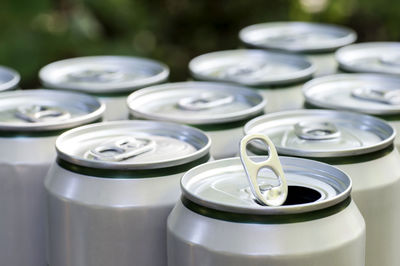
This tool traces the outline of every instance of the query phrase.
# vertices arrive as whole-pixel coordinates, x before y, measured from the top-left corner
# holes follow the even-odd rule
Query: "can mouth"
[[[285,206],[294,205],[305,204],[315,202],[319,200],[322,196],[320,192],[312,188],[301,186],[294,186],[289,185],[288,188],[288,195],[286,200],[283,205]]]

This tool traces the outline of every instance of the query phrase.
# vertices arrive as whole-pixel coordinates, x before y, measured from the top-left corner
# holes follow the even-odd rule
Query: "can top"
[[[36,131],[43,131],[67,129],[95,121],[101,118],[105,108],[104,104],[100,103],[95,97],[87,95],[81,93],[71,92],[38,89],[34,90],[20,90],[4,92],[0,94],[0,131],[6,132],[9,131],[23,132]]]
[[[246,134],[252,134],[256,133],[268,135],[275,145],[279,154],[304,157],[333,157],[352,156],[370,153],[376,151],[383,149],[393,143],[395,135],[395,131],[389,124],[382,120],[371,116],[348,112],[341,111],[321,110],[297,110],[295,111],[285,111],[261,116],[250,121],[246,124],[244,129]],[[258,143],[252,143],[251,148],[260,151],[266,150]]]
[[[61,89],[76,90],[91,93],[107,93],[128,92],[165,81],[169,75],[169,68],[163,63],[153,60],[145,58],[125,56],[89,56],[87,57],[82,57],[67,59],[51,63],[42,68],[39,73],[39,77],[43,85],[50,88]]]
[[[211,124],[238,121],[251,117],[261,112],[265,106],[265,101],[255,90],[228,84],[208,82],[178,82],[176,83],[169,83],[146,88],[135,92],[130,95],[127,100],[130,111],[132,115],[139,118],[161,120],[197,125],[202,124]]]
[[[13,89],[13,88],[17,87],[20,81],[20,77],[19,73],[12,69],[7,67],[1,66],[0,67],[0,91],[4,91]]]
[[[311,160],[281,156],[280,159],[288,186],[288,197],[283,205],[270,207],[260,205],[255,199],[252,193],[243,167],[239,158],[232,158],[209,162],[196,167],[188,171],[181,180],[181,188],[185,197],[194,202],[203,206],[222,211],[247,214],[259,214],[272,215],[302,213],[323,209],[337,204],[345,200],[350,195],[352,183],[350,179],[344,172],[330,165]],[[258,178],[258,182],[261,188],[273,184],[277,185],[278,181],[271,169],[264,168],[259,171]],[[249,157],[256,162],[260,162],[266,159],[261,156]]]
[[[354,44],[339,49],[335,55],[340,67],[341,68],[347,71],[354,72],[366,72],[392,74],[399,75],[400,73],[400,42],[369,42]]]
[[[173,123],[150,121],[144,121],[134,120],[132,121],[118,121],[98,123],[76,128],[63,133],[56,141],[56,147],[59,158],[74,164],[93,168],[129,170],[161,168],[180,165],[194,161],[207,155],[211,144],[210,140],[206,134],[199,130],[191,127]]]
[[[244,85],[252,86],[273,85],[288,84],[301,81],[310,78],[315,71],[315,67],[305,57],[298,55],[288,54],[251,49],[252,50],[241,49],[236,50],[230,50],[208,53],[197,57],[191,60],[189,64],[189,69],[193,77],[200,80],[222,81],[238,83]]]
[[[348,28],[341,26],[329,24],[302,22],[269,22],[249,26],[242,29],[239,34],[239,37],[243,43],[255,47],[261,48],[285,50],[285,51],[305,53],[308,52],[327,52],[335,50],[343,46],[353,43],[357,38],[356,32]]]
[[[303,93],[307,102],[318,107],[334,109],[349,110],[370,114],[379,115],[400,114],[400,78],[388,75],[376,74],[338,74],[314,79],[306,83],[303,87]]]

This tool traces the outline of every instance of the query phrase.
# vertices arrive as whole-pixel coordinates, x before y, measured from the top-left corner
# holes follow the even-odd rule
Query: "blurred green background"
[[[12,67],[19,71],[22,77],[21,88],[34,88],[39,86],[37,75],[39,69],[50,62],[66,58],[90,55],[133,55],[153,58],[163,61],[171,67],[171,81],[185,80],[188,78],[187,63],[195,56],[211,51],[236,48],[240,46],[237,34],[240,29],[251,24],[270,21],[296,20],[325,22],[346,25],[356,30],[359,36],[358,41],[400,41],[400,0],[252,0],[215,0],[211,1],[189,0],[165,0],[161,1],[127,0],[39,0],[30,1],[1,0],[0,7],[0,64]]]

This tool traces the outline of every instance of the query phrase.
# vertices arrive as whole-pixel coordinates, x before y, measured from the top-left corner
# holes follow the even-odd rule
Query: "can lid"
[[[263,111],[266,102],[255,90],[228,84],[208,82],[178,82],[154,86],[139,90],[131,94],[127,100],[130,111],[133,116],[139,118],[170,121],[196,125],[203,124],[211,124],[238,121],[251,117]]]
[[[38,89],[36,90],[20,90],[4,92],[0,94],[0,131],[14,131],[18,132],[43,131],[67,129],[95,121],[101,118],[106,107],[94,97],[80,93]]]
[[[341,68],[347,71],[354,72],[361,72],[382,73],[400,75],[400,42],[369,42],[354,44],[339,49],[335,55],[340,67]]]
[[[255,199],[251,191],[249,183],[244,169],[239,158],[232,158],[209,162],[196,167],[188,171],[181,180],[181,188],[185,197],[199,205],[222,211],[247,214],[259,214],[272,215],[302,213],[323,209],[337,204],[347,199],[350,194],[352,184],[350,179],[344,172],[330,165],[311,160],[289,157],[279,156],[285,174],[288,187],[288,198],[283,205],[274,207],[260,205]],[[264,168],[259,171],[258,182],[261,188],[273,184],[278,185],[278,181],[271,169]],[[266,159],[261,156],[249,157],[256,162],[260,162]],[[293,193],[294,188],[298,190],[298,193]]]
[[[13,88],[17,87],[20,81],[20,77],[19,73],[12,69],[7,67],[1,66],[0,67],[0,91],[4,91],[13,89]]]
[[[389,124],[382,120],[371,116],[348,112],[341,111],[321,110],[295,110],[275,113],[261,116],[250,121],[246,124],[244,130],[246,134],[253,134],[255,133],[264,134],[271,138],[277,149],[279,154],[306,157],[315,157],[320,158],[350,156],[365,154],[384,149],[393,143],[395,135],[395,131]],[[251,148],[261,151],[266,150],[258,143],[252,143]]]
[[[95,168],[128,170],[161,168],[188,163],[207,155],[211,144],[209,137],[201,131],[191,127],[173,123],[150,121],[114,121],[93,124],[73,129],[62,134],[56,141],[56,147],[59,158],[63,159],[77,165]]]
[[[302,22],[271,22],[267,23],[264,23],[252,25],[244,28],[240,31],[239,36],[242,42],[253,47],[284,50],[286,51],[303,53],[306,52],[326,52],[335,50],[343,46],[353,43],[357,38],[356,32],[351,29],[341,26],[329,24]]]
[[[349,110],[370,114],[380,115],[400,114],[400,78],[388,75],[374,74],[338,74],[314,79],[306,83],[303,87],[303,93],[307,102],[318,107],[334,109]]]
[[[105,93],[126,92],[165,81],[169,75],[169,68],[163,63],[153,60],[145,58],[125,56],[89,56],[85,57],[74,58],[58,61],[47,65],[40,70],[39,77],[43,85],[50,88],[76,90],[91,93]]]
[[[298,55],[288,54],[251,49],[252,50],[241,49],[236,50],[230,50],[214,52],[199,56],[191,60],[189,64],[189,69],[193,77],[197,79],[204,80],[233,82],[239,84],[251,86],[272,85],[287,84],[304,80],[310,78],[315,71],[315,67],[305,57]]]

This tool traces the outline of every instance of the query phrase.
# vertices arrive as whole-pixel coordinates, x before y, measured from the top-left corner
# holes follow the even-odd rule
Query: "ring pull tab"
[[[264,63],[246,62],[242,62],[242,63],[229,67],[224,74],[224,76],[232,78],[244,78],[242,77],[251,78],[262,78],[268,68],[268,64]]]
[[[203,93],[199,96],[195,97],[187,97],[180,99],[178,103],[178,107],[185,110],[196,111],[197,111],[214,108],[228,104],[232,103],[234,101],[234,97],[233,95],[229,95],[223,96],[222,97],[212,93]]]
[[[68,74],[68,79],[73,82],[113,82],[122,80],[124,77],[124,73],[120,71],[116,70],[99,69],[95,70],[95,69],[90,70],[86,69],[87,70],[76,71]]]
[[[26,106],[18,107],[16,111],[15,116],[27,122],[36,123],[34,122],[39,122],[60,121],[65,120],[71,118],[71,114],[68,112],[60,108],[49,106],[35,105]]]
[[[285,33],[268,39],[277,42],[289,43],[292,42],[306,41],[310,40],[314,33],[306,31],[300,32],[295,32],[290,30],[282,33]]]
[[[130,158],[150,151],[154,149],[156,145],[155,141],[148,138],[124,137],[106,143],[100,146],[94,148],[90,150],[85,154],[85,158],[95,160],[115,162],[119,162]]]
[[[252,134],[244,136],[240,143],[240,158],[248,179],[252,193],[259,202],[268,206],[280,206],[286,201],[288,190],[286,179],[275,147],[271,140],[267,136],[260,134]],[[266,161],[258,162],[252,161],[248,156],[246,150],[248,143],[253,140],[262,140],[267,146],[269,156]],[[273,171],[279,181],[279,186],[269,186],[261,189],[257,181],[258,173],[263,168],[267,168]]]
[[[379,88],[372,88],[364,87],[362,88],[357,88],[352,91],[351,95],[356,98],[358,98],[364,100],[377,102],[394,105],[399,105],[400,103],[400,90],[391,90]]]
[[[329,122],[309,121],[299,122],[294,125],[294,131],[297,137],[307,140],[325,140],[336,139],[340,137],[341,133],[334,124]]]
[[[379,58],[379,62],[380,62],[385,65],[400,67],[400,55],[384,55]]]

